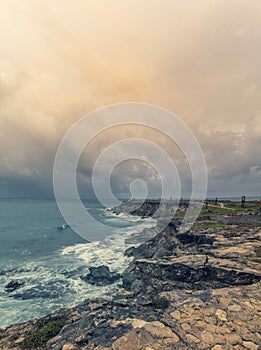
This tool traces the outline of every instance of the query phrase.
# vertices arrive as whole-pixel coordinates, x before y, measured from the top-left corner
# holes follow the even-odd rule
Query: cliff
[[[260,325],[261,321],[260,314],[261,307],[260,298],[261,276],[260,270],[261,254],[260,242],[261,226],[256,224],[260,221],[260,212],[256,210],[245,211],[243,216],[234,211],[230,213],[224,209],[224,215],[218,210],[213,213],[204,210],[198,221],[190,232],[180,233],[178,228],[183,207],[176,216],[162,232],[137,247],[129,248],[124,254],[134,257],[132,262],[121,278],[122,284],[117,293],[107,300],[100,299],[88,301],[70,310],[61,310],[40,320],[31,321],[21,325],[14,325],[0,332],[0,349],[106,350],[207,349],[217,350],[226,349],[259,349],[261,345]],[[149,217],[158,207],[158,203],[151,201],[138,209],[132,204],[123,203],[120,210]],[[113,276],[105,266],[92,271],[88,279],[95,283],[109,283],[120,276]]]

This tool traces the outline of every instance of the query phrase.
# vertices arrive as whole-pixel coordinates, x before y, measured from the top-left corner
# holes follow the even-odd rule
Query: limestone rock
[[[224,310],[218,309],[217,309],[216,313],[215,313],[218,318],[222,321],[228,321],[227,318],[227,314]]]
[[[169,349],[170,344],[174,344],[179,342],[179,338],[171,329],[160,322],[156,321],[154,322],[146,323],[139,329],[134,329],[129,332],[122,337],[116,340],[112,345],[112,350],[133,350],[149,348],[166,350]]]
[[[72,344],[64,344],[62,348],[62,350],[74,350],[77,348]]]
[[[245,348],[252,350],[258,350],[259,346],[258,348],[258,345],[250,341],[243,341],[243,344]]]

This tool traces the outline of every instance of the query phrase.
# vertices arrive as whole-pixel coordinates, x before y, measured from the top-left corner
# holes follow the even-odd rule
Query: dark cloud
[[[30,0],[25,3],[14,1],[2,4],[0,42],[0,196],[52,196],[52,169],[57,147],[67,129],[82,116],[96,108],[112,103],[128,101],[141,101],[163,106],[180,115],[198,137],[206,156],[209,174],[209,192],[215,194],[237,194],[243,191],[247,194],[261,195],[260,153],[261,127],[261,73],[260,69],[261,53],[260,40],[261,5],[259,0],[245,1],[165,1],[163,6],[158,0],[125,2],[114,0],[108,5],[108,1],[41,1],[35,2]],[[129,137],[133,132],[126,129],[102,136],[90,145],[79,165],[79,188],[91,194],[90,175],[95,159],[106,146],[120,137]],[[183,188],[189,192],[190,175],[184,158],[172,143],[150,130],[145,132],[136,129],[136,135],[149,139],[163,147],[175,160],[183,182]],[[137,171],[126,165],[114,171],[112,182],[115,192],[124,193],[129,190],[126,186],[134,176],[146,177],[155,192],[158,187],[157,181],[150,177],[150,169],[140,165]]]

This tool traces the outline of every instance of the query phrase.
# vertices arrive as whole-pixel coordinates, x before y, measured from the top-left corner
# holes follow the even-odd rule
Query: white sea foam
[[[122,273],[129,264],[133,258],[124,257],[124,252],[130,245],[126,244],[125,240],[134,234],[141,231],[145,228],[155,226],[156,220],[144,219],[126,214],[115,215],[110,212],[101,209],[106,216],[105,221],[110,220],[118,221],[120,227],[112,229],[108,228],[109,233],[104,241],[97,242],[76,244],[68,246],[41,258],[28,261],[24,261],[22,265],[17,265],[16,261],[2,269],[2,273],[0,276],[0,307],[3,311],[0,316],[0,327],[4,327],[14,323],[26,321],[33,318],[41,317],[61,307],[71,307],[79,303],[85,299],[101,297],[105,298],[110,296],[117,291],[121,282],[117,282],[111,285],[103,286],[97,286],[91,285],[80,278],[89,272],[89,268],[104,265],[108,266],[112,272]],[[23,285],[12,293],[6,293],[5,287],[11,280],[23,282]],[[140,220],[141,224],[133,225]],[[26,257],[28,252],[24,249]]]
[[[117,234],[112,234],[108,236],[104,241],[72,245],[61,250],[61,255],[70,255],[76,258],[84,260],[88,267],[93,266],[98,267],[96,266],[104,265],[108,266],[112,271],[122,272],[128,265],[131,259],[126,257],[124,254],[124,252],[129,245],[125,243],[125,240],[130,237],[135,233],[143,231],[144,228],[155,227],[155,220],[148,220],[146,219],[144,223],[140,225],[126,229],[121,228],[117,230]]]

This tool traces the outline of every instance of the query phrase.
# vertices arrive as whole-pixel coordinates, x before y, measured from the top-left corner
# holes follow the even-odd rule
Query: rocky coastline
[[[82,350],[135,350],[210,349],[214,350],[231,349],[243,349],[258,350],[261,346],[261,304],[260,300],[261,284],[261,273],[260,269],[261,257],[261,212],[259,203],[247,203],[244,209],[237,203],[225,203],[222,207],[213,205],[203,209],[197,221],[188,233],[180,233],[179,226],[188,203],[184,201],[179,205],[175,216],[164,230],[153,236],[153,229],[149,232],[143,232],[146,237],[152,232],[151,238],[145,242],[127,249],[125,254],[134,258],[122,276],[111,273],[108,267],[91,268],[89,274],[81,277],[88,283],[99,285],[121,282],[118,292],[109,299],[88,300],[72,309],[62,309],[40,319],[9,327],[0,331],[0,350],[15,349]],[[152,216],[159,207],[159,201],[146,201],[142,204],[136,201],[122,203],[120,207],[112,209],[114,213],[127,213],[144,217]],[[169,207],[177,203],[169,201],[165,203],[164,209],[158,214],[160,219],[169,213]]]

